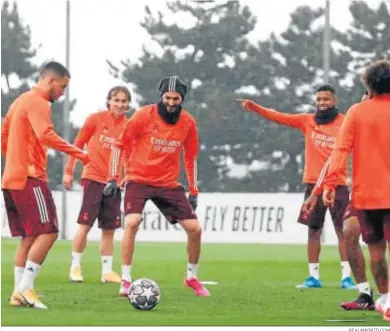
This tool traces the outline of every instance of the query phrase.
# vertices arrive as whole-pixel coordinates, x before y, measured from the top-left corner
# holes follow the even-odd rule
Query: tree
[[[11,9],[8,1],[4,1],[1,13],[1,54],[2,58],[1,65],[1,72],[6,84],[6,90],[3,83],[1,89],[2,103],[1,116],[4,117],[10,103],[21,93],[29,89],[28,82],[36,72],[38,68],[31,62],[36,54],[36,50],[31,47],[31,33],[29,27],[23,25],[19,16],[16,2]],[[18,86],[12,86],[11,80],[15,75],[18,81]]]
[[[1,63],[2,77],[5,82],[1,88],[1,116],[3,118],[12,102],[21,94],[29,90],[32,84],[37,81],[39,73],[38,67],[34,64],[34,60],[37,50],[32,47],[31,40],[31,32],[29,26],[24,24],[18,13],[18,9],[16,1],[11,7],[9,1],[4,1],[1,13],[1,53],[2,59]],[[50,151],[48,161],[48,169],[49,185],[53,188],[57,188],[61,183],[63,169],[62,164],[62,158],[59,152]],[[63,103],[54,103],[52,107],[52,119],[57,132],[61,134],[63,130],[62,111]],[[75,128],[71,124],[71,137],[74,138],[76,133]],[[72,101],[71,105],[72,109],[76,101]],[[2,169],[4,168],[3,159],[2,157]]]
[[[201,145],[201,152],[199,158],[199,168],[200,186],[202,191],[237,191],[241,188],[229,186],[229,162],[238,160],[249,165],[252,161],[250,151],[254,149],[253,138],[261,134],[260,119],[253,119],[248,114],[244,114],[235,100],[238,96],[237,91],[255,82],[260,89],[265,87],[271,74],[272,66],[260,66],[255,72],[244,60],[258,52],[257,47],[251,45],[246,37],[253,29],[256,21],[248,7],[232,1],[207,8],[203,5],[176,1],[167,4],[170,14],[186,15],[196,22],[192,27],[184,29],[175,24],[169,26],[164,22],[162,12],[154,16],[148,7],[145,7],[145,19],[141,24],[161,50],[161,57],[143,47],[143,54],[137,63],[121,61],[122,69],[109,62],[113,74],[135,85],[135,90],[143,104],[156,102],[159,98],[157,88],[160,79],[165,76],[177,74],[189,85],[190,91],[185,101],[185,108],[189,109],[198,122]],[[244,92],[239,96],[247,96]]]
[[[348,67],[350,72],[349,80],[343,84],[340,97],[346,110],[351,105],[359,101],[364,91],[364,87],[360,78],[363,71],[368,65],[377,60],[390,58],[390,12],[389,7],[384,1],[379,4],[378,9],[370,8],[366,2],[362,1],[353,1],[349,8],[353,21],[345,33],[340,33],[336,34],[335,39],[342,47],[342,52],[349,55]]]

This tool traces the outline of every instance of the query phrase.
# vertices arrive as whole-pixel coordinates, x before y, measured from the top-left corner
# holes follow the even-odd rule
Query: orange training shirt
[[[348,112],[336,142],[336,146],[332,155],[328,174],[325,179],[325,187],[332,190],[340,179],[343,165],[352,151],[352,167],[353,171],[352,182],[352,205],[358,209],[386,209],[390,208],[390,94],[386,94],[381,96],[374,96],[370,99],[364,102],[353,105]]]
[[[256,105],[255,111],[262,116],[274,122],[298,129],[305,135],[305,162],[303,180],[304,183],[316,183],[317,180],[325,163],[329,157],[334,147],[336,137],[342,124],[344,116],[340,113],[333,122],[322,125],[315,122],[315,114],[288,114],[282,113]],[[343,165],[337,181],[337,185],[347,185],[347,160]]]
[[[102,183],[107,183],[107,181],[111,151],[113,145],[125,127],[126,121],[124,114],[122,114],[117,119],[112,111],[106,110],[94,113],[87,118],[84,124],[80,129],[74,141],[74,145],[82,149],[86,143],[87,145],[87,152],[90,157],[90,161],[87,165],[83,167],[83,171],[81,177],[83,179],[88,179]],[[65,167],[65,174],[73,175],[75,166],[75,158],[70,156]],[[118,185],[120,181],[120,178],[118,178]]]
[[[4,173],[2,179],[2,189],[10,189],[21,190],[26,186],[27,177],[33,177],[47,181],[47,176],[46,172],[47,164],[47,151],[48,147],[64,152],[84,160],[88,158],[87,154],[81,150],[71,145],[56,134],[51,119],[51,109],[48,96],[41,89],[34,88],[29,91],[19,96],[11,105],[2,123],[1,136],[1,151],[6,160]]]
[[[178,180],[180,173],[180,164],[181,150],[183,150],[186,170],[190,194],[198,195],[197,178],[198,134],[195,119],[188,112],[183,109],[181,113],[179,121],[174,125],[166,124],[158,113],[157,104],[152,104],[139,109],[128,122],[124,131],[116,143],[111,155],[110,166],[110,179],[118,178],[118,167],[121,154],[126,154],[129,158],[125,163],[127,164],[125,179],[154,186],[171,188],[179,186]]]

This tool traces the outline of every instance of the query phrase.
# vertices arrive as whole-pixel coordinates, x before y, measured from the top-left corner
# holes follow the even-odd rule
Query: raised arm
[[[307,117],[307,114],[287,114],[276,111],[272,109],[269,109],[257,104],[251,100],[245,99],[238,99],[244,109],[249,110],[247,111],[255,112],[265,118],[274,122],[304,131],[305,127],[305,121]]]

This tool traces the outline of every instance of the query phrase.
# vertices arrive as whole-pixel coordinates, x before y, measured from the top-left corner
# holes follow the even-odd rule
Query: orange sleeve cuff
[[[323,191],[321,187],[318,187],[316,186],[313,191],[313,193],[317,196],[321,195]]]

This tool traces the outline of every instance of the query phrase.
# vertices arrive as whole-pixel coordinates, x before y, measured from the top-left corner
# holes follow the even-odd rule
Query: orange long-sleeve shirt
[[[20,96],[12,103],[6,116],[2,124],[1,137],[2,141],[1,146],[2,155],[6,158],[5,168],[2,180],[2,189],[10,189],[21,190],[26,186],[27,177],[32,177],[41,179],[47,182],[46,166],[47,168],[47,148],[52,148],[74,156],[83,160],[83,162],[88,162],[89,159],[86,153],[65,141],[55,133],[51,119],[51,110],[48,96],[41,89],[34,88]]]
[[[107,181],[111,151],[113,145],[125,127],[126,119],[124,115],[116,118],[114,112],[107,110],[103,111],[97,112],[89,116],[75,138],[74,145],[82,149],[86,143],[87,147],[87,151],[91,161],[85,166],[84,166],[81,178],[84,179],[88,179],[102,183],[106,183]],[[73,175],[75,166],[75,158],[70,156],[65,167],[65,174]],[[121,179],[122,178],[118,178],[118,184]]]
[[[163,187],[175,187],[179,185],[178,180],[180,173],[180,158],[182,148],[184,152],[184,159],[190,194],[198,195],[197,179],[198,132],[195,120],[188,112],[183,109],[179,120],[175,125],[170,125],[164,122],[158,113],[157,104],[152,104],[144,107],[137,111],[128,122],[124,131],[115,144],[116,147],[112,149],[110,164],[110,175],[109,179],[116,179],[118,175],[119,161],[123,153],[128,156],[125,179],[154,186]]]
[[[332,155],[328,174],[325,179],[325,187],[333,190],[341,175],[341,170],[349,155],[352,151],[352,167],[353,171],[352,182],[352,205],[358,209],[385,209],[390,208],[390,94],[380,96],[376,96],[366,101],[352,106],[347,114],[336,142],[336,146]]]
[[[305,140],[305,162],[303,178],[303,183],[316,183],[317,180],[326,161],[329,157],[334,147],[336,137],[342,124],[344,116],[340,113],[333,122],[324,125],[320,125],[315,122],[315,114],[288,114],[282,113],[256,105],[254,110],[263,117],[277,123],[298,129],[304,134]],[[338,178],[337,185],[347,185],[347,161],[344,162],[340,175]]]

